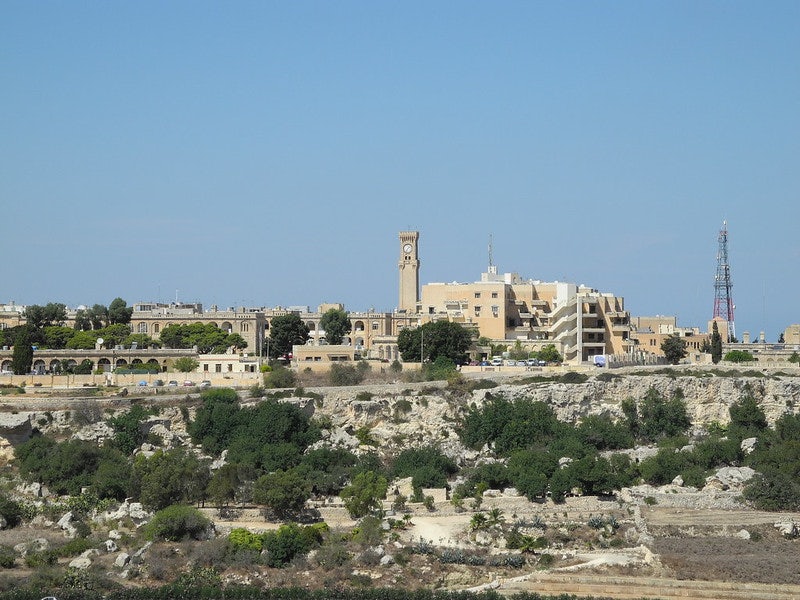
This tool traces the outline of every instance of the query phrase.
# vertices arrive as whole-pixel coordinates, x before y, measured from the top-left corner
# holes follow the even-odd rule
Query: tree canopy
[[[195,323],[182,325],[176,324],[170,324],[164,327],[160,335],[160,341],[166,348],[187,349],[196,346],[200,354],[217,353],[225,353],[229,348],[242,349],[247,347],[247,342],[238,334],[228,334],[213,323]]]
[[[719,363],[722,358],[722,340],[716,320],[713,323],[712,330],[711,343],[710,341],[712,362],[715,364]]]
[[[402,329],[398,337],[398,347],[404,362],[434,361],[440,357],[445,357],[458,364],[465,362],[468,350],[472,343],[472,334],[457,322],[443,321],[428,322],[419,327]]]
[[[346,334],[350,333],[352,327],[350,318],[345,310],[332,308],[323,314],[320,321],[320,328],[324,330],[326,339],[329,344],[336,345],[341,344],[343,339]]]
[[[309,330],[298,314],[293,313],[276,317],[271,320],[269,332],[269,338],[265,346],[266,353],[270,359],[285,356],[291,353],[293,345],[301,345],[305,344],[309,337]]]
[[[678,335],[676,334],[665,338],[661,345],[661,349],[670,364],[678,364],[687,354],[686,345],[685,341]]]

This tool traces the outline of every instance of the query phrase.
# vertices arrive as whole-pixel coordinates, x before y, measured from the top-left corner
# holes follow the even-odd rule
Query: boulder
[[[87,557],[79,557],[74,559],[69,563],[69,567],[71,568],[83,570],[88,569],[92,564],[91,560]]]
[[[128,565],[131,559],[130,555],[125,552],[121,552],[114,561],[114,565],[120,568],[122,568]]]
[[[747,438],[742,440],[740,446],[741,449],[745,455],[749,455],[755,450],[757,443],[757,438],[753,437]]]

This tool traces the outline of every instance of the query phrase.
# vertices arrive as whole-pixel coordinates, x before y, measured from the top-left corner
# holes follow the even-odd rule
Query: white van
[[[504,361],[502,357],[493,357],[490,362],[492,366],[502,366]]]

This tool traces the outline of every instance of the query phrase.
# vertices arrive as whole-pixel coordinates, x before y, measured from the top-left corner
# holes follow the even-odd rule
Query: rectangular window
[[[481,293],[479,292],[475,292],[474,294],[474,298],[476,298],[476,299],[481,297]]]
[[[222,365],[220,364],[215,364],[215,372],[220,373],[222,372]]]
[[[209,365],[208,364],[204,364],[203,367],[204,372],[208,372],[209,368],[208,369]]]
[[[498,297],[498,293],[496,292],[492,292],[491,296],[492,298],[496,298]]]

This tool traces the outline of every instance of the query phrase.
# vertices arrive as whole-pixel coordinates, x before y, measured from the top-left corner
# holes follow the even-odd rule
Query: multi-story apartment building
[[[495,342],[520,342],[527,349],[536,350],[547,344],[554,344],[567,361],[585,361],[598,354],[619,354],[628,352],[631,346],[629,316],[625,310],[623,298],[573,283],[524,280],[516,273],[499,274],[491,266],[476,283],[431,283],[423,286],[420,305],[421,321],[448,318],[476,328],[479,335]]]

